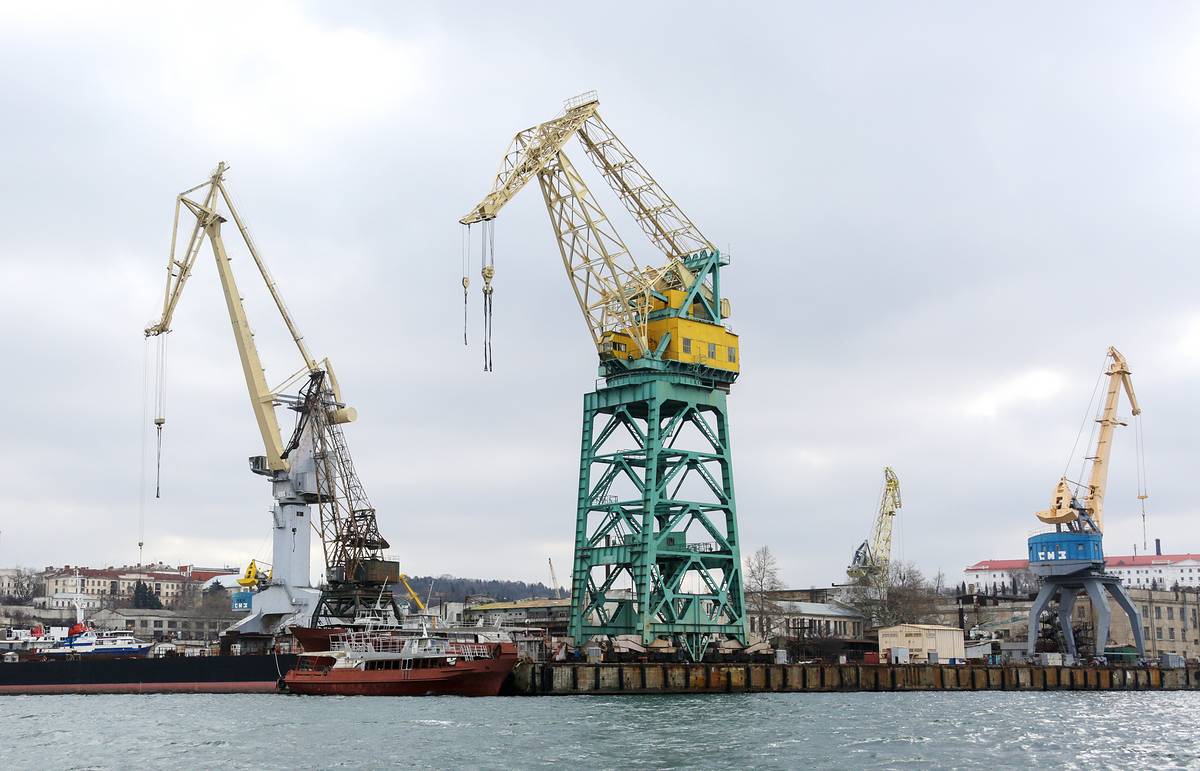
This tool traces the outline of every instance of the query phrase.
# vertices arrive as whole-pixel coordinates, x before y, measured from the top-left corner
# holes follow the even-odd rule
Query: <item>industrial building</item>
[[[191,611],[176,611],[165,609],[148,609],[121,608],[100,610],[90,616],[89,621],[99,630],[128,630],[140,639],[151,640],[179,639],[213,641],[217,640],[224,629],[239,619],[241,615],[227,610],[219,614],[199,609]]]
[[[759,639],[770,639],[775,637],[861,639],[864,631],[865,619],[861,614],[849,607],[836,603],[783,600],[772,600],[769,614],[762,614],[762,628],[759,627],[759,614],[752,612],[750,616],[750,633]]]
[[[526,626],[544,628],[550,636],[567,636],[571,609],[571,599],[555,599],[536,598],[513,601],[490,602],[467,607],[462,614],[463,622],[469,626],[481,622],[485,626]]]
[[[177,603],[215,578],[226,576],[237,576],[238,570],[229,567],[209,568],[188,565],[172,566],[157,564],[153,565],[96,568],[77,566],[49,567],[41,574],[42,592],[34,601],[35,606],[46,608],[74,608],[76,604],[86,610],[101,608],[119,599],[132,597],[137,583],[143,583],[165,606]]]
[[[966,660],[963,631],[956,627],[927,624],[900,624],[879,629],[879,648],[880,658],[901,663],[941,663]]]

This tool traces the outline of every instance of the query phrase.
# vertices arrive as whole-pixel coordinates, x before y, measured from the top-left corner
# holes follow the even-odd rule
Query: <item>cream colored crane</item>
[[[1120,393],[1123,389],[1130,403],[1133,417],[1142,413],[1132,385],[1127,360],[1113,347],[1109,347],[1106,356],[1112,360],[1107,371],[1109,382],[1101,415],[1097,420],[1099,428],[1095,451],[1088,458],[1092,464],[1087,490],[1081,501],[1077,497],[1072,484],[1064,474],[1055,487],[1050,508],[1036,513],[1041,522],[1056,525],[1088,524],[1098,532],[1103,533],[1103,510],[1114,431],[1117,425],[1127,425],[1118,419],[1117,412]]]
[[[877,513],[873,525],[870,539],[862,542],[853,555],[852,562],[846,571],[849,576],[856,579],[869,578],[881,578],[886,579],[890,564],[892,533],[895,516],[902,505],[898,478],[892,468],[885,466],[884,473],[885,481]]]
[[[292,616],[354,616],[363,586],[384,583],[399,570],[396,563],[383,560],[382,550],[389,545],[378,532],[375,513],[358,479],[340,426],[356,419],[356,412],[345,405],[329,359],[318,362],[310,353],[225,186],[226,163],[220,163],[207,181],[177,195],[162,312],[158,321],[145,328],[147,338],[170,333],[173,316],[206,239],[211,244],[252,407],[264,448],[264,455],[249,458],[252,472],[270,478],[275,501],[271,580],[258,580],[267,587],[254,595],[252,611],[237,627],[240,632],[273,633]],[[299,370],[278,387],[270,389],[220,229],[226,218],[217,211],[221,202],[233,220],[303,361]],[[315,524],[322,539],[328,588],[318,596],[311,588],[309,550],[313,504],[320,513]],[[184,207],[196,218],[182,256],[177,256],[180,212]],[[286,442],[281,432],[275,409],[282,405],[297,413],[296,427]],[[154,421],[160,429],[165,419],[160,413]],[[203,189],[199,200],[188,197]],[[298,393],[288,393],[299,384]]]
[[[553,225],[564,266],[598,352],[603,354],[613,332],[630,336],[640,358],[656,354],[646,334],[653,294],[667,288],[687,287],[694,278],[683,262],[690,254],[716,250],[598,115],[599,102],[593,91],[567,102],[560,116],[517,133],[508,147],[489,193],[459,221],[465,225],[489,222],[536,175]],[[647,236],[668,260],[656,269],[639,265],[564,152],[564,145],[575,136]],[[493,274],[489,266],[484,266],[484,293],[488,295]],[[711,303],[714,289],[706,286],[701,290]],[[721,303],[720,316],[728,316],[728,303]]]

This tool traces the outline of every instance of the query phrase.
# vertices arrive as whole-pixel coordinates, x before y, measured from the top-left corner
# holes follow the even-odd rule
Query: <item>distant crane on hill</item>
[[[849,577],[858,581],[865,581],[881,589],[886,587],[890,565],[893,524],[895,517],[902,505],[898,476],[891,467],[884,467],[884,485],[870,538],[862,542],[855,551],[847,571]]]

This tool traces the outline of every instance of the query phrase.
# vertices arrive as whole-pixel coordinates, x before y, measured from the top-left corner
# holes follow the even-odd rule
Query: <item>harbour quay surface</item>
[[[1200,690],[1200,667],[1165,669],[1153,667],[1068,667],[1021,665],[992,666],[831,664],[807,665],[652,663],[549,663],[539,664],[523,663],[513,672],[513,692],[524,695],[599,695],[673,693],[816,692],[975,691],[1167,691]]]

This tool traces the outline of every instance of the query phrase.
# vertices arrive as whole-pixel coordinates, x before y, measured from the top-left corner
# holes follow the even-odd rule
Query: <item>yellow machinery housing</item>
[[[688,364],[697,364],[736,373],[740,371],[740,356],[737,335],[718,323],[675,316],[653,318],[653,312],[670,308],[679,310],[688,293],[682,290],[670,289],[661,292],[667,299],[667,303],[655,297],[651,304],[652,316],[646,326],[649,347],[655,351],[663,337],[669,334],[670,338],[661,358]],[[615,331],[604,334],[600,354],[601,359],[623,358],[632,360],[637,357],[638,348],[632,335],[625,332]],[[703,304],[694,301],[691,311],[692,315],[699,316],[703,314]]]

